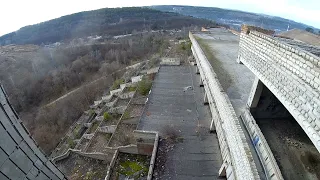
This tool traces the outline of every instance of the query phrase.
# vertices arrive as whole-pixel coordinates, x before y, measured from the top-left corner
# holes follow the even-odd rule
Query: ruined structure
[[[262,89],[260,81],[275,95],[301,126],[320,153],[320,77],[320,48],[318,47],[295,41],[289,39],[285,39],[264,34],[254,29],[247,29],[244,25],[240,37],[240,46],[238,60],[249,68],[256,76],[256,82],[252,90],[252,94],[248,102],[249,108],[253,108],[257,105],[257,101],[261,95]]]
[[[223,160],[219,173],[221,176],[225,175],[229,179],[283,179],[282,174],[275,158],[264,136],[257,123],[255,118],[262,119],[287,119],[294,118],[312,142],[316,149],[320,152],[320,57],[320,48],[315,46],[285,38],[275,36],[273,31],[263,29],[251,26],[243,25],[239,41],[234,38],[229,38],[226,33],[214,36],[214,34],[220,32],[216,31],[200,33],[201,38],[206,38],[216,42],[209,45],[216,50],[223,45],[226,49],[230,41],[239,42],[238,58],[233,60],[241,64],[237,67],[232,66],[231,69],[245,66],[252,72],[255,79],[252,81],[252,87],[248,97],[248,101],[241,107],[241,100],[229,96],[234,94],[226,91],[236,91],[241,85],[241,83],[235,82],[239,85],[230,86],[226,89],[222,87],[213,66],[217,65],[216,69],[227,68],[219,66],[216,61],[222,60],[213,59],[209,60],[202,48],[207,48],[200,46],[199,41],[191,32],[189,35],[192,45],[191,49],[195,58],[194,66],[196,64],[201,81],[200,86],[204,86],[205,94],[204,101],[209,105],[212,115],[212,123],[210,130],[216,131],[219,139],[219,143]],[[218,72],[224,76],[235,76],[240,75],[229,70],[229,72]],[[226,52],[214,52],[218,55]],[[255,156],[260,160],[255,162]],[[232,81],[238,81],[240,79],[232,79]],[[246,75],[241,78],[250,78]],[[255,150],[249,147],[253,145]],[[217,64],[212,64],[213,60]],[[242,85],[246,87],[248,83]],[[231,104],[230,97],[233,101]],[[250,141],[246,141],[249,137]],[[225,32],[228,30],[221,30]]]

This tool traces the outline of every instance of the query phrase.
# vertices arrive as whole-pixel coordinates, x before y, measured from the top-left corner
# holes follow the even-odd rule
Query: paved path
[[[145,110],[139,125],[139,129],[148,130],[155,130],[160,132],[160,136],[165,137],[167,131],[170,127],[174,127],[177,131],[179,137],[182,142],[175,143],[172,150],[168,152],[163,172],[154,179],[218,179],[218,171],[222,163],[221,155],[216,134],[209,134],[210,116],[208,107],[203,105],[203,90],[199,86],[199,75],[195,75],[195,66],[162,66],[154,81],[151,93]],[[182,91],[185,86],[192,86],[194,90]]]

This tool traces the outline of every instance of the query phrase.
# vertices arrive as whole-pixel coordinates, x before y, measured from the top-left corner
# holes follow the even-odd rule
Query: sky
[[[31,25],[77,12],[109,7],[147,6],[152,5],[186,5],[199,6],[216,7],[246,11],[250,12],[261,13],[269,15],[278,16],[289,19],[319,28],[320,28],[320,0],[191,0],[129,0],[88,0],[90,1],[82,0],[54,0],[49,1],[41,0],[1,0],[0,11],[0,36],[17,30],[22,27],[27,25]]]

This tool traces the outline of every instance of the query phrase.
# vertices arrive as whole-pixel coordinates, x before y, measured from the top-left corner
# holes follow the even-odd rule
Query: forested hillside
[[[151,6],[151,8],[162,11],[167,12],[173,12],[178,13],[184,15],[191,16],[199,18],[203,18],[215,21],[215,22],[224,24],[229,26],[235,29],[240,29],[241,24],[249,24],[262,27],[268,29],[272,29],[276,31],[285,31],[288,29],[286,28],[293,29],[295,28],[304,30],[308,27],[312,27],[302,23],[296,22],[292,20],[279,17],[247,12],[235,10],[225,9],[213,7],[208,7],[186,6],[162,5],[164,6]],[[319,31],[315,28],[314,28],[317,33]]]
[[[172,42],[183,38],[187,38],[188,32],[196,27],[215,25],[212,21],[194,18],[173,13],[162,12],[146,8],[118,8],[114,9],[103,9],[73,14],[38,24],[25,27],[16,32],[0,37],[0,63],[0,80],[6,91],[12,104],[35,139],[46,153],[50,153],[71,124],[77,120],[81,115],[95,100],[103,95],[112,84],[116,80],[124,73],[122,69],[131,64],[147,60],[156,60],[165,55],[168,50],[177,45]],[[125,36],[114,36],[128,34]]]
[[[97,10],[81,12],[65,16],[55,19],[34,25],[26,26],[15,32],[10,33],[0,37],[0,45],[13,44],[47,44],[84,36],[97,35],[102,35],[106,36],[111,35],[118,35],[131,33],[134,30],[138,31],[145,30],[174,29],[179,29],[185,26],[211,24],[210,20],[199,19],[187,16],[183,16],[177,13],[163,12],[147,8],[131,7],[126,8],[106,8]]]

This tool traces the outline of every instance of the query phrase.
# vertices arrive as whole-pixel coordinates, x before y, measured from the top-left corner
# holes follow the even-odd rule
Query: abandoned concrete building
[[[65,163],[73,162],[77,158],[84,162],[92,162],[92,167],[101,168],[100,179],[109,179],[126,178],[115,174],[122,157],[143,157],[145,173],[136,179],[239,179],[243,180],[264,179],[268,180],[297,179],[320,179],[320,47],[285,37],[275,35],[273,31],[251,26],[243,25],[240,33],[223,28],[204,29],[200,32],[189,32],[193,57],[186,60],[165,57],[157,68],[141,69],[130,80],[97,101],[92,106],[70,129],[70,133],[57,147],[50,157],[46,157],[37,146],[12,108],[2,87],[0,94],[1,98],[0,179],[68,179],[70,174],[66,173]],[[139,94],[136,90],[139,85],[147,77],[153,82],[149,93]],[[104,122],[104,111],[114,115],[114,119]],[[130,134],[125,141],[120,140],[124,132]],[[76,144],[68,143],[71,137]],[[87,172],[80,177],[92,175]],[[79,136],[73,132],[77,132],[84,132]],[[116,130],[123,127],[121,132]],[[103,165],[96,165],[100,161]]]

